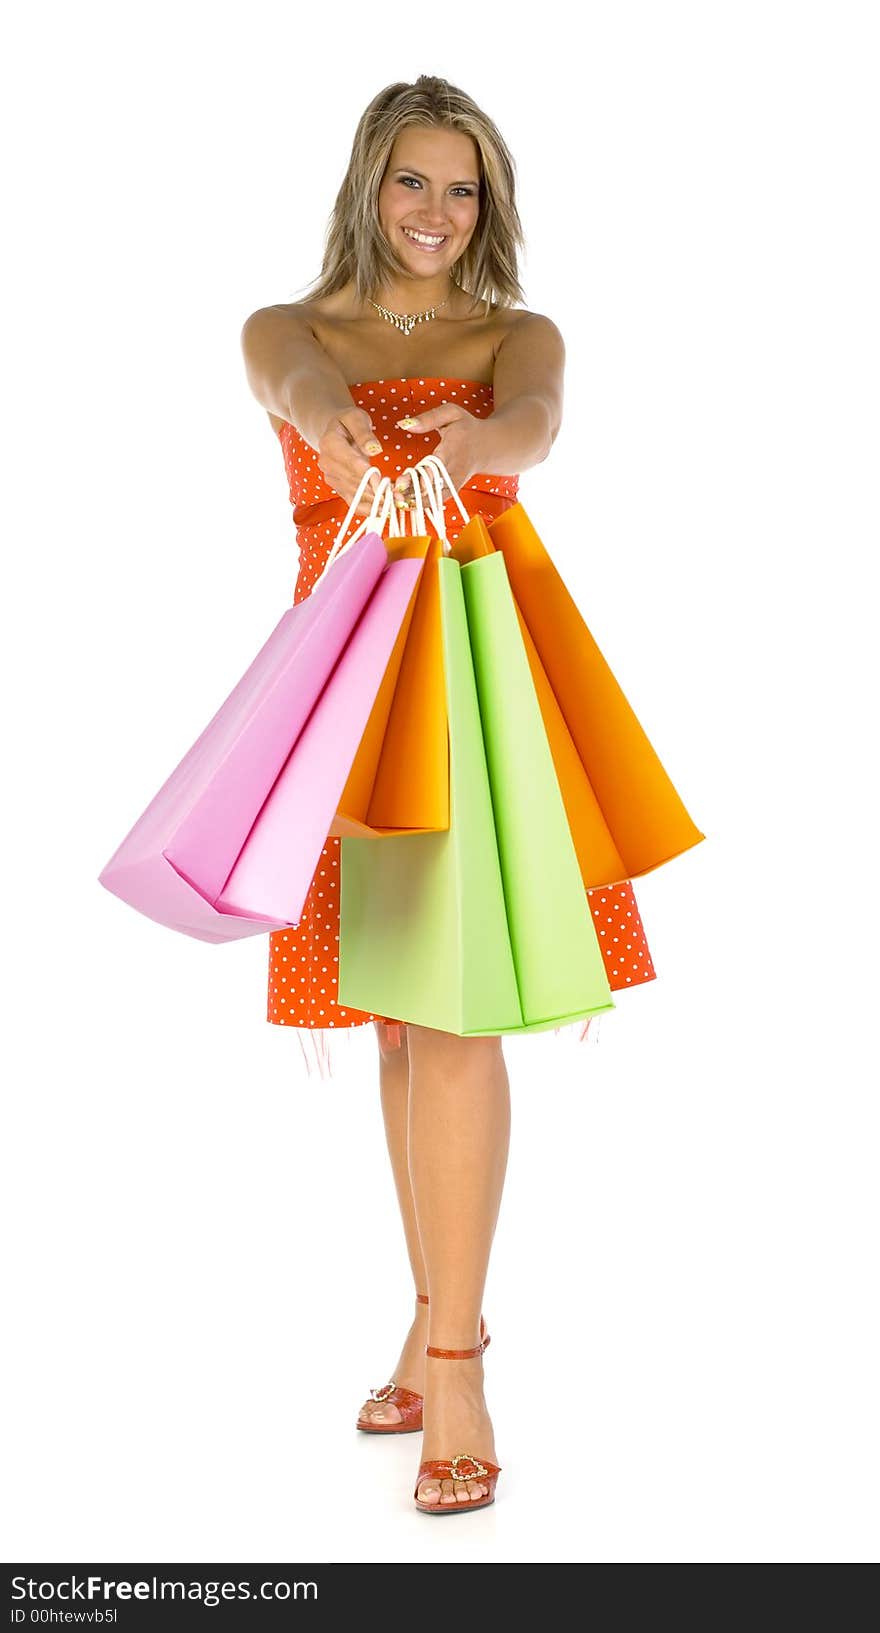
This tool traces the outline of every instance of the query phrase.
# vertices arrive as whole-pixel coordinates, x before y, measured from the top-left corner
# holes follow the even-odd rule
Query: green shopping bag
[[[498,552],[463,565],[444,555],[431,564],[439,576],[449,742],[450,826],[447,831],[384,837],[382,843],[345,834],[340,841],[339,1003],[457,1034],[473,1036],[546,1030],[614,1007],[512,598],[504,556]]]

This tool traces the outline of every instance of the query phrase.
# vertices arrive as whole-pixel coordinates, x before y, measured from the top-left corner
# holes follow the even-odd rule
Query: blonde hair
[[[487,315],[493,304],[508,307],[525,298],[517,274],[517,252],[525,244],[515,200],[515,168],[513,159],[496,125],[466,93],[442,78],[421,74],[413,85],[401,81],[388,86],[376,95],[362,114],[355,133],[350,160],[328,224],[321,272],[310,288],[311,299],[330,295],[354,280],[358,298],[367,299],[382,282],[401,271],[378,218],[378,193],[396,139],[406,127],[443,128],[461,132],[474,140],[479,158],[480,206],[476,227],[466,248],[451,270],[452,283],[472,297],[472,307],[485,300]]]

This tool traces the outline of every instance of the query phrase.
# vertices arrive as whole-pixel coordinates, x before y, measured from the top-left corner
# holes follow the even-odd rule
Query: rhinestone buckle
[[[392,1381],[379,1390],[371,1389],[370,1393],[373,1400],[378,1403],[387,1400],[396,1388],[396,1384]]]
[[[487,1475],[488,1471],[477,1459],[467,1454],[457,1454],[451,1460],[451,1476],[453,1480],[465,1481]],[[472,1465],[468,1473],[459,1473],[456,1466],[462,1463]]]

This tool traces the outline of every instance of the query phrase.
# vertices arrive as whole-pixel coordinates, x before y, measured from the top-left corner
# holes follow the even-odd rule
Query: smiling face
[[[476,227],[480,207],[478,150],[472,138],[453,130],[411,126],[396,138],[378,195],[379,220],[404,273],[419,279],[444,280],[464,251]]]

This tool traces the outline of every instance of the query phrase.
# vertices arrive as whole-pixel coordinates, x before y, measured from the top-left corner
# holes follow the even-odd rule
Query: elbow
[[[559,431],[562,417],[555,413],[550,403],[545,398],[539,399],[543,413],[541,425],[541,441],[542,451],[538,462],[542,462],[549,456]]]

